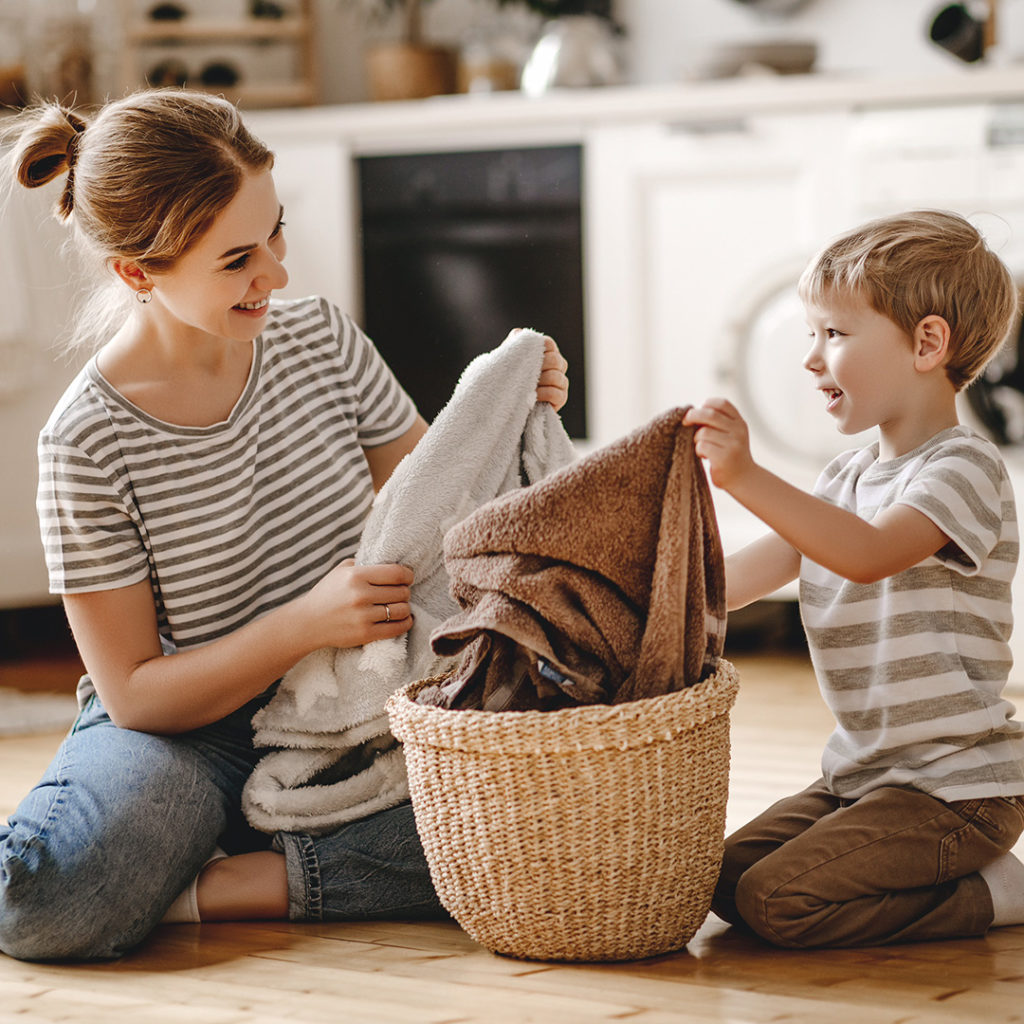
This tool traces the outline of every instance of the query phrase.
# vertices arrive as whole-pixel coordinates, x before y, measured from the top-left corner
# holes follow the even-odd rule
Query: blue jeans
[[[408,802],[319,837],[280,833],[271,838],[249,828],[239,808],[242,788],[262,752],[252,746],[251,718],[269,693],[218,722],[179,736],[157,736],[116,727],[95,696],[86,705],[42,778],[0,829],[0,951],[20,959],[112,959],[137,946],[160,921],[175,896],[192,880],[218,843],[229,854],[273,847],[285,855],[289,890],[289,917],[295,920],[405,919],[446,917],[434,891]]]

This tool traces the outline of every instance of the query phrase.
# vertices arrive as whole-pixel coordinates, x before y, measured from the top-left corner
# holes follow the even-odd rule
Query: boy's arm
[[[711,399],[703,406],[689,409],[683,422],[698,426],[695,436],[695,451],[708,462],[711,479],[762,520],[797,551],[826,568],[856,583],[871,583],[911,567],[941,549],[950,539],[923,513],[901,504],[887,509],[870,522],[791,485],[754,462],[750,452],[746,424],[730,402],[723,399]]]
[[[795,548],[776,533],[769,533],[726,557],[725,561],[726,595],[727,610],[734,611],[774,592],[797,577],[800,565],[800,554]]]
[[[939,551],[950,540],[926,515],[908,505],[894,505],[869,521],[790,485],[762,467],[755,465],[727,489],[732,496],[771,527],[778,535],[811,560],[853,582],[872,583],[907,569]]]

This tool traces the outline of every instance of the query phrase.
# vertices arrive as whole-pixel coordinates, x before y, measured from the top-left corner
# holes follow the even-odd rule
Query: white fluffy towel
[[[511,333],[497,349],[476,358],[465,370],[451,398],[412,453],[401,462],[378,495],[368,517],[355,558],[358,564],[400,563],[414,569],[411,601],[415,624],[405,636],[348,649],[322,649],[307,656],[284,676],[275,696],[253,719],[256,745],[274,749],[259,761],[243,792],[243,808],[250,823],[260,830],[321,834],[409,798],[403,752],[390,733],[384,706],[388,696],[407,683],[436,674],[449,661],[432,653],[429,635],[459,608],[451,596],[443,558],[444,533],[478,507],[507,491],[536,481],[576,460],[576,451],[552,407],[536,401],[536,388],[544,353],[543,335],[529,329]]]

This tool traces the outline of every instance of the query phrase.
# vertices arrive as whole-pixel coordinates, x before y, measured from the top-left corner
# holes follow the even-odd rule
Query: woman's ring
[[[385,616],[386,614],[385,622],[388,623],[391,621],[390,605],[386,604],[384,605],[385,611]]]

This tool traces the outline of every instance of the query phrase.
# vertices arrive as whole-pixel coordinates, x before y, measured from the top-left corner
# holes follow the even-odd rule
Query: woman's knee
[[[99,736],[95,733],[66,744],[42,780],[11,815],[9,826],[0,832],[0,950],[19,959],[109,959],[119,956],[142,941],[214,846],[226,820],[225,798],[192,753],[172,750],[156,736]]]
[[[116,931],[110,928],[106,915],[97,912],[96,906],[83,907],[66,884],[49,851],[38,840],[24,842],[12,828],[0,843],[0,951],[19,960],[93,959],[110,959],[123,953],[127,947],[119,938],[125,934],[125,919],[117,921]]]

